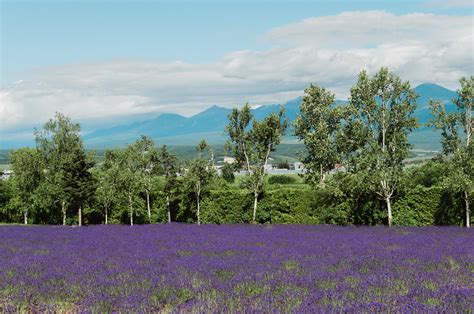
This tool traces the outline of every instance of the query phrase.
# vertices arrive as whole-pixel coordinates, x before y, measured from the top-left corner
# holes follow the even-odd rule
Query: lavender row
[[[394,311],[459,312],[474,311],[474,234],[472,230],[452,227],[406,228],[314,226],[191,225],[171,224],[128,227],[119,225],[78,228],[51,226],[22,227],[18,226],[2,226],[0,230],[0,311],[64,311],[99,312],[130,311],[213,312],[309,312],[345,311],[352,312]]]

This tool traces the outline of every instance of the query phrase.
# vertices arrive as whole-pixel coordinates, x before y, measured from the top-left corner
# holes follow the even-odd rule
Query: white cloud
[[[55,111],[61,111],[79,121],[134,114],[156,114],[160,112],[175,112],[189,116],[213,104],[232,106],[250,101],[254,105],[283,102],[302,94],[302,90],[312,81],[334,90],[339,97],[346,97],[361,68],[373,72],[382,66],[387,66],[414,85],[425,81],[436,82],[450,88],[456,88],[459,77],[473,74],[473,16],[445,16],[416,13],[399,16],[381,11],[347,12],[334,16],[316,17],[270,30],[263,38],[273,44],[273,48],[265,51],[234,51],[211,64],[165,63],[154,61],[119,60],[97,63],[84,63],[41,69],[34,76],[0,90],[0,129],[6,131],[43,122],[53,115]]]
[[[472,0],[427,0],[429,1],[425,1],[425,5],[432,7],[451,8],[473,8],[474,4]]]
[[[389,42],[426,41],[443,41],[472,34],[472,16],[447,16],[419,13],[413,13],[399,16],[383,11],[355,11],[342,13],[336,16],[329,16],[310,18],[297,23],[282,26],[269,31],[266,38],[288,44],[299,45],[310,45],[314,47],[324,47],[347,48],[356,46],[362,48],[368,45],[372,46]]]

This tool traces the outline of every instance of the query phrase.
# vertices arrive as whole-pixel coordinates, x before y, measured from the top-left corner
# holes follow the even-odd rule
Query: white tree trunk
[[[151,214],[150,201],[150,197],[149,192],[150,191],[146,190],[146,194],[147,208],[149,223],[151,223]]]
[[[386,148],[386,134],[385,117],[385,113],[386,107],[385,102],[386,101],[382,100],[382,131],[381,129],[382,135],[382,151],[385,152]]]
[[[28,223],[28,210],[25,210],[24,213],[24,224],[27,225]]]
[[[258,197],[259,195],[258,191],[255,191],[254,194],[254,198],[253,215],[252,220],[254,224],[256,221],[256,214],[258,202]]]
[[[63,225],[66,225],[66,212],[65,203],[63,200],[62,204],[62,208],[63,220]]]
[[[168,223],[171,223],[171,217],[170,206],[170,202],[169,195],[167,195],[166,198],[167,211],[168,219]]]
[[[196,182],[196,186],[197,204],[197,223],[199,226],[201,222],[200,219],[200,203],[201,187],[201,183],[199,180]]]
[[[471,116],[472,108],[472,102],[470,106],[469,106],[465,109],[466,119],[465,117],[466,124],[466,128],[465,126],[466,132],[466,144],[467,148],[469,146],[472,132],[472,120]]]
[[[469,195],[467,191],[465,191],[464,194],[465,205],[466,215],[466,227],[469,228],[470,228],[470,208],[469,199]]]
[[[470,131],[471,126],[469,124],[469,128],[466,132],[466,141],[468,147],[470,143],[471,133],[471,129]]]
[[[323,166],[321,163],[320,168],[320,186],[323,187],[325,186],[325,175],[323,170]]]
[[[105,209],[105,225],[109,224],[108,223],[108,208],[106,204]]]
[[[79,226],[82,226],[82,206],[79,206],[78,215],[78,222]]]
[[[200,221],[200,191],[197,195],[197,223],[199,226],[201,222]]]
[[[244,142],[241,143],[242,147],[245,158],[246,164],[248,175],[250,175],[251,171],[250,166],[250,162],[247,152],[246,146]]]
[[[132,200],[131,193],[129,193],[129,200],[130,216],[130,225],[133,226],[133,211]]]
[[[391,201],[391,197],[387,197],[385,200],[386,202],[388,214],[388,224],[390,228],[392,225],[393,218],[392,215]]]

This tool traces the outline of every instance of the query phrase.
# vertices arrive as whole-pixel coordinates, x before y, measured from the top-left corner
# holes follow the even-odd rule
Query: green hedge
[[[456,194],[446,190],[440,185],[428,187],[419,185],[407,191],[396,200],[393,206],[393,212],[394,224],[401,225],[419,226],[440,225],[459,225],[461,226],[465,224],[465,205],[460,193]],[[471,214],[471,223],[474,220]],[[471,205],[473,200],[471,196]]]
[[[358,193],[354,196],[347,192],[329,188],[319,188],[315,189],[303,188],[281,188],[273,190],[267,190],[260,196],[257,212],[257,222],[262,223],[295,224],[336,224],[340,225],[357,224],[376,224],[383,223],[386,219],[385,203],[375,197]],[[393,210],[394,224],[400,225],[421,226],[437,225],[445,223],[452,224],[462,224],[463,208],[456,202],[457,198],[448,196],[441,186],[426,187],[419,185],[406,191],[394,199]],[[202,222],[207,223],[226,224],[250,222],[253,205],[253,196],[248,190],[210,190],[202,202]]]
[[[270,184],[292,184],[296,183],[297,179],[295,177],[287,175],[271,175],[270,177],[269,175],[268,182]]]
[[[267,191],[260,197],[257,212],[257,221],[260,223],[299,224],[312,224],[319,223],[318,219],[312,215],[311,207],[312,209],[314,191],[307,189],[295,189],[291,188],[287,189],[282,189]],[[247,223],[251,221],[251,217],[253,205],[253,196],[248,190],[211,190],[202,201],[202,219],[203,223],[214,223],[218,224],[233,223]]]
[[[251,210],[253,202],[253,197],[247,190],[210,190],[203,200],[201,206],[201,218],[203,223],[227,224],[231,223],[247,223],[251,221]]]
[[[314,190],[308,189],[283,188],[276,190],[272,190],[265,192],[259,203],[259,209],[257,213],[259,222],[264,223],[293,224],[316,224],[320,222],[318,218],[313,215],[314,199]]]
[[[293,185],[269,185],[264,193],[260,196],[257,213],[257,222],[262,223],[293,224],[304,224],[373,225],[386,223],[387,219],[385,203],[366,187],[365,182],[355,175],[342,174],[334,177],[324,188],[319,187],[311,188],[305,184]],[[404,184],[393,198],[393,212],[394,224],[416,226],[443,225],[464,225],[464,202],[460,193],[446,190],[438,179],[431,187],[422,184],[433,184],[428,175],[421,180],[416,180],[417,176]],[[240,189],[221,180],[216,182],[203,196],[201,204],[201,217],[203,223],[230,224],[247,223],[251,222],[253,203],[253,195],[249,190]],[[172,221],[196,223],[195,194],[178,193],[178,196],[171,200]],[[30,214],[30,222],[41,223],[49,220],[59,224],[62,217],[51,217],[50,205],[54,201],[40,197],[37,201],[35,211]],[[160,191],[155,191],[151,198],[152,208],[152,223],[163,223],[167,221],[165,195]],[[21,204],[12,197],[8,203],[0,208],[0,220],[10,222],[22,222]],[[83,207],[83,222],[87,224],[103,223],[103,207],[97,203]],[[109,223],[129,223],[128,201],[115,204],[109,216]],[[137,195],[134,200],[135,223],[148,223],[144,195]],[[76,224],[77,212],[70,209],[68,213],[68,223]]]
[[[427,187],[419,185],[410,190],[401,198],[396,201],[393,206],[393,218],[394,224],[400,225],[417,226],[427,226],[435,224],[435,217],[441,206],[441,196],[443,191],[441,187],[437,186]]]

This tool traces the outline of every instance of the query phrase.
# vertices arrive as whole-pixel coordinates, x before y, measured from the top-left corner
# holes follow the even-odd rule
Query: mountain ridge
[[[206,109],[190,117],[186,117],[173,113],[163,113],[151,119],[132,123],[128,125],[121,125],[110,128],[97,130],[84,136],[86,146],[92,146],[107,147],[107,144],[123,145],[132,142],[142,134],[149,136],[161,144],[172,144],[191,145],[204,138],[214,144],[224,143],[224,129],[227,122],[227,117],[232,109],[216,105],[212,105]],[[439,100],[446,103],[449,111],[453,110],[454,106],[451,101],[457,93],[442,86],[432,83],[423,83],[414,88],[418,95],[418,108],[415,112],[415,116],[419,119],[421,129],[427,129],[423,126],[431,116],[429,105],[430,99]],[[299,96],[282,104],[289,122],[293,121],[299,113],[299,106],[303,97]],[[269,104],[252,109],[252,113],[257,120],[263,119],[269,113],[278,111],[280,104]],[[347,100],[336,100],[336,103],[347,103]]]
[[[90,149],[99,149],[117,147],[122,147],[135,141],[142,134],[151,137],[159,145],[196,145],[201,138],[214,145],[225,143],[225,134],[224,129],[227,122],[227,117],[232,109],[217,105],[213,105],[189,118],[175,113],[163,113],[153,117],[138,120],[131,117],[129,123],[121,123],[111,127],[96,129],[82,135],[86,147]],[[439,149],[439,133],[425,126],[425,124],[431,117],[429,106],[429,99],[441,100],[446,103],[448,112],[455,110],[455,107],[451,100],[456,97],[457,93],[439,85],[431,83],[424,83],[413,88],[419,95],[417,108],[414,114],[419,120],[420,128],[412,133],[409,138],[411,143],[418,148],[434,148]],[[34,146],[34,138],[24,139],[2,138],[0,142],[0,148],[7,149],[29,146]],[[302,100],[302,95],[283,103],[289,123],[293,121],[299,113],[299,107]],[[270,104],[251,109],[256,119],[261,119],[271,112],[277,112],[281,104]],[[283,138],[283,143],[297,143],[296,138],[288,135]],[[339,104],[347,104],[348,100],[335,100]]]

